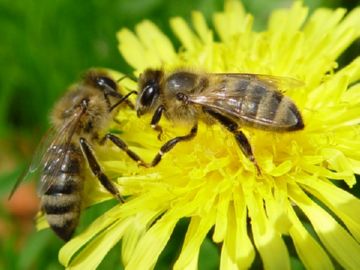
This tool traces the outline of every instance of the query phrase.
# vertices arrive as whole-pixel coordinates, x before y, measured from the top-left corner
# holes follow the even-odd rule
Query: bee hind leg
[[[239,147],[243,153],[254,165],[257,171],[257,175],[261,175],[261,171],[260,168],[257,163],[251,147],[250,143],[244,133],[240,130],[239,129],[239,125],[231,119],[223,115],[222,114],[208,108],[204,108],[204,111],[210,115],[231,132],[234,136]]]
[[[233,131],[233,133],[238,144],[240,148],[244,154],[255,166],[258,175],[261,175],[261,171],[259,167],[253,154],[251,146],[248,140],[243,132],[239,130],[235,130],[237,131]]]
[[[91,145],[87,142],[85,138],[80,138],[80,145],[83,153],[88,163],[90,168],[93,173],[104,187],[107,190],[113,195],[121,202],[123,203],[124,201],[119,191],[116,187],[103,172],[93,152]]]

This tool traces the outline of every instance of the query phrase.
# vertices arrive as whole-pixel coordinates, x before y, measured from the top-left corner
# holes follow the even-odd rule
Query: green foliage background
[[[127,73],[131,71],[118,52],[115,34],[121,27],[133,28],[135,24],[146,18],[153,21],[175,41],[168,24],[168,19],[173,16],[182,16],[190,20],[190,12],[195,9],[202,11],[210,22],[212,13],[223,8],[223,0],[172,1],[162,0],[93,0],[85,1],[55,0],[51,1],[41,0],[30,0],[14,1],[0,0],[0,58],[1,62],[0,71],[0,199],[4,200],[24,165],[31,157],[32,152],[41,135],[48,126],[48,113],[52,105],[70,84],[78,79],[81,73],[91,67],[101,66],[115,69]],[[62,269],[57,260],[57,252],[63,243],[48,230],[40,232],[34,232],[22,247],[16,247],[17,235],[9,235],[4,239],[0,239],[0,269]],[[271,1],[263,0],[244,0],[243,2],[248,11],[256,16],[256,29],[261,29],[265,27],[267,17],[273,8],[291,5],[292,1],[280,0]],[[176,231],[157,265],[156,269],[168,269],[179,251],[185,230],[187,221],[185,220],[177,226]],[[200,269],[217,269],[219,257],[216,247],[209,241],[205,241],[202,248]],[[342,0],[306,0],[305,3],[313,9],[320,6],[335,7],[342,6],[350,9],[358,5],[360,1]],[[121,269],[118,245],[105,259],[100,269]],[[79,230],[112,205],[111,201],[86,211]],[[345,63],[359,54],[359,41],[341,59]],[[12,218],[2,206],[0,212],[0,219],[11,224]],[[294,269],[303,269],[301,264],[294,256],[293,263]],[[255,264],[254,269],[261,266]]]

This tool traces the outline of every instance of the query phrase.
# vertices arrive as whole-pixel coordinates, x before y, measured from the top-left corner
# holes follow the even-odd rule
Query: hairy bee
[[[125,101],[131,106],[127,99],[134,91],[124,96],[119,93],[117,84],[105,70],[94,69],[88,71],[80,82],[72,86],[62,98],[58,101],[53,110],[51,116],[52,127],[44,137],[37,149],[27,173],[24,177],[20,177],[12,192],[11,196],[20,182],[30,174],[39,169],[41,170],[39,189],[39,195],[41,199],[41,207],[52,230],[61,238],[66,241],[70,239],[76,228],[80,217],[83,192],[84,172],[87,163],[92,172],[106,189],[120,201],[123,201],[119,191],[103,172],[94,154],[91,144],[103,144],[108,139],[131,156],[137,157],[135,153],[131,152],[120,139],[110,133],[99,139],[98,132],[103,129],[116,114],[120,105]]]
[[[160,70],[147,69],[139,78],[139,92],[136,104],[136,109],[138,117],[147,113],[154,113],[150,125],[161,134],[161,128],[158,124],[162,115],[176,123],[185,122],[192,126],[191,131],[186,135],[173,138],[164,144],[149,166],[154,166],[159,163],[164,153],[170,151],[178,142],[193,139],[197,132],[198,121],[203,121],[207,124],[219,123],[234,135],[235,139],[244,155],[255,164],[258,173],[261,173],[248,140],[240,128],[244,126],[275,132],[289,132],[303,129],[304,125],[301,114],[291,99],[283,95],[280,91],[282,86],[299,86],[299,82],[295,79],[266,75],[235,73],[214,74],[206,73],[197,73],[184,70],[179,70],[168,74]]]

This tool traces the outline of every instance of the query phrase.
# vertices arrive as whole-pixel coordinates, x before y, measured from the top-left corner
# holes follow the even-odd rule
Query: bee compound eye
[[[104,76],[101,76],[96,78],[96,82],[99,87],[103,89],[107,88],[111,88],[112,90],[116,91],[117,87],[115,81],[109,78]]]
[[[152,85],[147,85],[144,90],[142,95],[141,96],[140,101],[143,106],[150,106],[152,103],[157,93],[156,87]]]

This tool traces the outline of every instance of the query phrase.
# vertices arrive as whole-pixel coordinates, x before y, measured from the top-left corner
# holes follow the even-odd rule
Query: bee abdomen
[[[266,91],[266,89],[261,89],[261,87],[257,87],[257,91],[253,91],[247,98],[246,102],[242,107],[246,116],[255,120],[253,124],[257,128],[274,131],[290,131],[299,130],[304,127],[303,121],[300,113],[294,103],[287,97],[276,91]],[[260,90],[263,93],[259,93]]]
[[[79,222],[81,206],[81,197],[79,193],[71,194],[44,195],[41,200],[42,208],[46,216],[46,218],[52,230],[62,239],[66,241],[70,239],[74,232]]]
[[[82,179],[78,176],[60,175],[72,179],[68,179],[65,181],[63,181],[63,185],[57,183],[52,186],[42,197],[41,201],[42,209],[50,226],[55,232],[59,237],[66,241],[70,239],[76,228],[78,224],[80,215],[82,198],[81,197],[81,187]],[[68,186],[67,182],[71,183]]]
[[[82,157],[78,149],[73,146],[68,149],[64,160],[60,162],[56,157],[56,153],[63,150],[61,147],[54,147],[54,159],[44,166],[43,177],[54,177],[53,183],[50,186],[42,196],[41,199],[41,206],[46,216],[47,221],[54,232],[61,238],[66,241],[70,239],[78,224],[80,215],[81,208],[83,180],[81,175]],[[59,170],[54,170],[54,168],[59,167],[60,163],[61,162],[61,166]]]
[[[68,213],[60,214],[47,214],[46,218],[51,228],[59,237],[65,241],[66,241],[70,240],[78,224],[79,218],[79,212],[66,212]]]
[[[283,96],[281,100],[278,105],[277,109],[274,115],[274,122],[275,124],[276,122],[279,127],[281,126],[284,131],[293,131],[303,129],[304,125],[301,115],[299,111],[293,102],[287,97]]]
[[[44,195],[42,198],[43,205],[42,206],[43,211],[47,214],[54,214],[58,215],[63,214],[70,212],[78,212],[78,208],[77,208],[79,200],[81,200],[81,197],[79,193],[75,193],[77,194],[62,194],[48,195]]]

